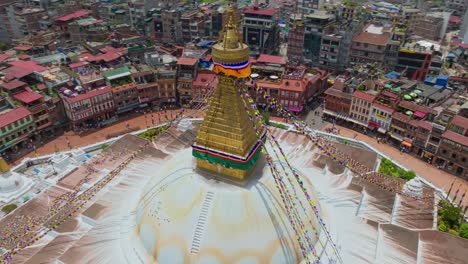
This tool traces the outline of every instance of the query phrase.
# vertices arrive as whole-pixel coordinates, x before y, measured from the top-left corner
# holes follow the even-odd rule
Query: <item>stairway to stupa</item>
[[[212,191],[208,191],[206,194],[201,208],[200,213],[194,233],[192,241],[192,244],[190,252],[193,254],[198,254],[199,251],[201,246],[202,241],[209,215],[213,200],[216,194]]]

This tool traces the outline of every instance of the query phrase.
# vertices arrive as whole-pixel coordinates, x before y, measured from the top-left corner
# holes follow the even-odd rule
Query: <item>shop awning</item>
[[[295,107],[292,106],[288,107],[288,110],[294,112],[301,112],[303,110],[303,106]]]
[[[400,135],[396,133],[391,133],[391,134],[390,136],[395,139],[401,142],[402,140],[403,142],[403,136]]]
[[[380,126],[380,124],[374,121],[370,120],[368,122],[370,126],[376,127],[379,128]]]
[[[387,131],[383,128],[379,127],[377,131],[380,133],[385,134]]]
[[[362,126],[364,127],[368,127],[368,125],[358,120],[356,120],[352,118],[348,118],[348,122],[349,121]]]
[[[412,144],[411,143],[406,141],[402,141],[402,145],[408,147],[412,147]]]
[[[426,117],[426,113],[420,111],[416,111],[414,114],[414,116],[419,117],[417,118],[422,118]]]

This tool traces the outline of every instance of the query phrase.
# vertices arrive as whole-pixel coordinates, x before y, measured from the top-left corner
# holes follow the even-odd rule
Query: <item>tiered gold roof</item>
[[[219,82],[209,103],[208,109],[194,145],[194,155],[197,159],[198,167],[220,174],[225,175],[239,179],[243,179],[253,168],[260,154],[260,144],[259,140],[246,111],[244,103],[239,94],[238,87],[245,84],[245,80],[232,75],[218,74]],[[249,50],[247,45],[242,42],[238,28],[235,9],[230,5],[227,10],[225,24],[218,43],[213,46],[212,53],[213,62],[221,64],[234,64],[247,63],[248,68]]]

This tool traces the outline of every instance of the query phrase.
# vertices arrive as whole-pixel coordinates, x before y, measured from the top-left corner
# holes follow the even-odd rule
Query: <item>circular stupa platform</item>
[[[131,221],[132,230],[128,235],[132,250],[127,250],[127,258],[138,258],[147,263],[301,263],[302,254],[282,203],[269,167],[262,163],[258,165],[248,184],[243,188],[230,183],[194,169],[195,164],[190,149],[184,149],[171,159],[167,160],[161,168],[148,172],[149,181],[143,189],[139,198],[132,201],[127,205],[135,214]],[[298,210],[303,219],[314,219],[313,210]],[[305,223],[309,230],[321,231],[315,219]],[[303,204],[309,209],[308,203],[303,194],[298,194]],[[305,185],[309,192],[313,192],[312,184],[306,179]],[[314,194],[314,201],[318,202]]]

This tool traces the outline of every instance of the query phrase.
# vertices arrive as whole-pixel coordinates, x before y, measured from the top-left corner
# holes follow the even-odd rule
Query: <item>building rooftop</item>
[[[4,82],[0,84],[1,87],[8,90],[16,89],[17,88],[25,85],[27,84],[23,82],[18,80],[14,80],[10,82]]]
[[[258,63],[264,63],[277,64],[284,65],[286,64],[286,60],[284,57],[280,56],[276,56],[264,54],[260,54],[256,61]]]
[[[468,137],[464,136],[449,130],[447,130],[442,134],[442,138],[444,138],[454,142],[457,143],[461,144],[463,146],[468,146]]]
[[[27,116],[31,115],[31,113],[27,108],[23,107],[19,107],[6,112],[0,114],[0,127],[4,127],[21,119]]]
[[[334,96],[339,98],[343,98],[351,100],[352,96],[352,94],[346,93],[340,90],[336,89],[332,87],[330,88],[328,88],[325,92],[326,95],[329,95]]]
[[[80,18],[86,16],[90,14],[90,12],[86,10],[79,10],[72,13],[56,18],[55,21],[63,22],[67,22],[74,19]]]
[[[13,98],[24,103],[28,104],[44,98],[44,96],[33,91],[24,91],[17,94],[13,95]]]
[[[376,96],[373,95],[359,90],[356,90],[353,94],[352,96],[371,103],[375,100]]]
[[[452,124],[466,129],[467,127],[468,129],[468,118],[462,117],[464,116],[456,115],[452,120],[451,122]]]
[[[11,58],[11,56],[7,54],[0,53],[0,63],[10,58]]]
[[[107,79],[111,80],[123,77],[128,76],[131,74],[129,69],[127,66],[123,66],[125,67],[122,67],[110,70],[103,73],[103,76]]]
[[[275,15],[276,11],[274,8],[267,9],[263,9],[256,7],[251,7],[244,10],[244,14],[259,15],[271,16]]]
[[[433,128],[432,124],[424,120],[420,120],[418,123],[418,127],[423,128],[427,130],[432,131],[432,126]]]
[[[206,87],[206,86],[210,88],[215,87],[217,83],[218,83],[216,74],[214,72],[210,72],[206,71],[208,72],[198,72],[196,78],[193,83],[193,86],[197,86]]]
[[[432,53],[434,51],[440,51],[440,49],[441,45],[439,43],[427,40],[421,40],[414,42],[415,41],[410,42],[406,42],[405,44],[401,46],[401,50],[399,51],[411,51],[428,52]]]
[[[70,97],[65,96],[61,97],[66,101],[70,103],[72,103],[84,100],[103,94],[110,92],[112,92],[112,88],[107,86],[104,87],[89,91],[85,93]]]
[[[361,33],[354,37],[353,40],[355,42],[365,43],[373,45],[384,46],[386,46],[389,40],[389,36],[386,34],[375,34],[367,32],[361,32]]]
[[[375,108],[385,111],[389,113],[393,113],[395,110],[390,107],[384,105],[379,103],[374,102],[373,107],[374,105],[374,109]]]
[[[177,59],[177,65],[179,65],[194,66],[196,64],[198,60],[195,58],[183,57],[181,57]]]

